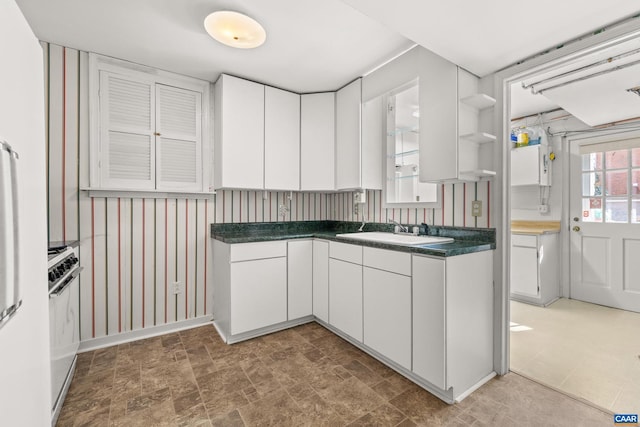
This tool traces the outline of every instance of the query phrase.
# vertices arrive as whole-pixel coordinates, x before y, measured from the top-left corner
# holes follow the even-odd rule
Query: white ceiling
[[[610,1],[584,0],[539,0],[532,2],[505,0],[477,1],[455,0],[437,2],[420,0],[407,0],[391,2],[387,0],[342,0],[365,14],[439,55],[481,77],[511,65],[520,60],[622,19],[636,14],[640,7],[638,0],[614,0]]]
[[[300,93],[335,90],[413,45],[409,40],[363,15],[339,0],[203,0],[16,0],[39,39],[70,47],[99,53],[215,82],[221,72],[243,77]],[[208,14],[217,10],[232,10],[245,13],[260,22],[268,33],[265,45],[255,49],[234,49],[216,42],[204,31],[203,20]]]

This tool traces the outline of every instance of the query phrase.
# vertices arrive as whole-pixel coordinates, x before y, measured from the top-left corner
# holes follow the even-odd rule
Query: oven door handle
[[[62,294],[72,281],[76,278],[77,278],[80,273],[80,272],[85,268],[81,266],[73,270],[73,271],[57,289],[49,294],[49,298],[54,298]]]

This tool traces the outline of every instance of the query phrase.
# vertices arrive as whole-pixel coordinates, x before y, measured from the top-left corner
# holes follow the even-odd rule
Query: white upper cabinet
[[[147,69],[137,66],[133,69],[131,64],[122,61],[90,54],[90,126],[91,132],[90,155],[90,188],[114,191],[165,191],[195,193],[209,192],[210,150],[208,137],[208,108],[210,83],[157,70]]]
[[[301,95],[301,127],[300,132],[301,136],[300,159],[300,191],[331,191],[335,189],[335,92],[313,94]]]
[[[336,97],[336,190],[361,188],[361,86],[361,79],[357,79],[337,92]]]
[[[215,188],[236,188],[259,189],[264,188],[264,137],[265,115],[265,86],[260,84],[223,74],[215,84],[215,108],[214,112],[215,122],[215,155],[214,184]]]
[[[264,189],[273,190],[299,191],[300,187],[300,95],[272,87],[266,86],[264,96],[265,112],[264,127]]]
[[[479,79],[456,65],[426,50],[420,50],[420,57],[420,182],[462,181],[475,181],[495,175],[490,166],[492,145],[495,136],[481,129],[483,123],[490,121],[491,109],[495,103],[494,99],[484,94],[478,93]]]

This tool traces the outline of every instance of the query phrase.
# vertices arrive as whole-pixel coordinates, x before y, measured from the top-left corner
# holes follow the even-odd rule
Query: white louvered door
[[[154,83],[143,78],[126,77],[101,70],[100,74],[101,172],[102,187],[117,189],[155,189],[155,149],[154,145],[155,113],[155,96]]]
[[[156,120],[157,144],[156,148],[157,164],[157,189],[175,189],[200,191],[202,187],[201,153],[202,147],[201,122],[202,107],[201,94],[197,92],[160,84],[156,84],[156,97],[157,103]]]

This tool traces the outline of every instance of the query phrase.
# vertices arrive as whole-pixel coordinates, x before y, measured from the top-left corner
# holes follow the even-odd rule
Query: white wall
[[[20,269],[23,305],[15,316],[0,331],[0,423],[4,426],[45,426],[50,424],[51,411],[47,283],[46,278],[46,211],[43,64],[41,48],[14,0],[0,1],[0,52],[2,59],[0,70],[0,138],[5,139],[19,154],[18,169],[20,214],[21,260]]]

